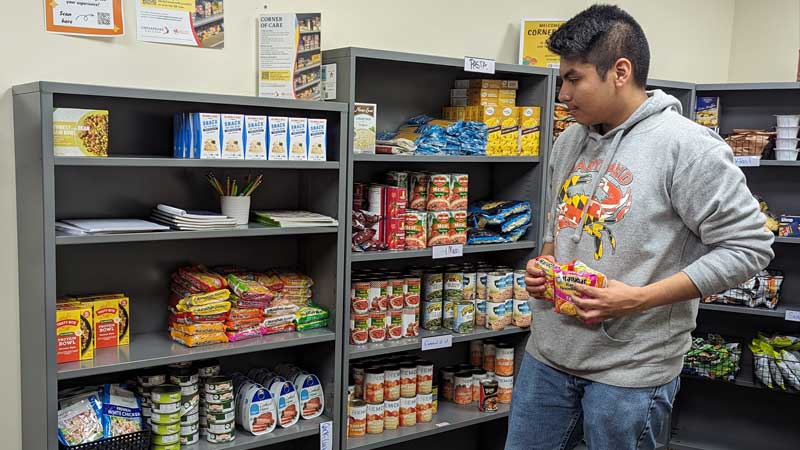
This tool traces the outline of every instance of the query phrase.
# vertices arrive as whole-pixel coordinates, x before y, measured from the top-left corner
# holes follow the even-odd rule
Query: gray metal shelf
[[[775,237],[774,243],[789,244],[800,244],[800,238],[796,237]]]
[[[786,307],[779,303],[774,310],[760,307],[753,308],[745,306],[730,305],[709,303],[700,303],[699,310],[718,311],[748,315],[771,317],[780,318],[785,318]]]
[[[347,450],[367,450],[384,447],[419,438],[445,432],[507,417],[510,411],[510,404],[499,404],[497,412],[482,412],[478,410],[477,404],[465,405],[460,405],[439,400],[438,412],[430,423],[420,423],[411,427],[401,427],[396,430],[388,430],[381,434],[367,435],[363,437],[347,439]]]
[[[786,161],[770,160],[766,160],[762,159],[760,162],[760,166],[768,166],[791,167],[800,167],[800,161]]]
[[[58,379],[63,380],[163,365],[187,361],[192,361],[248,353],[334,341],[337,334],[327,329],[317,329],[300,332],[280,333],[241,341],[190,348],[173,341],[167,332],[158,333],[134,334],[129,345],[110,348],[97,349],[93,360],[58,364]]]
[[[432,257],[433,252],[431,247],[425,249],[417,250],[382,251],[370,252],[351,252],[351,258],[352,262],[360,262],[403,259],[425,257]],[[536,248],[536,242],[532,241],[517,241],[517,242],[497,244],[471,245],[465,245],[463,248],[463,254],[482,253],[521,250],[530,250]]]
[[[246,160],[200,159],[189,159],[154,157],[121,157],[113,156],[102,158],[66,157],[54,157],[54,165],[59,166],[112,167],[163,167],[190,168],[194,167],[219,168],[283,169],[302,170],[339,170],[341,164],[337,161],[268,161]]]
[[[193,22],[194,28],[196,28],[212,23],[224,20],[224,14],[217,14],[210,16],[201,18]]]
[[[92,235],[56,235],[56,245],[77,245],[134,242],[143,242],[196,239],[210,239],[265,236],[291,236],[311,234],[338,234],[338,227],[291,227],[285,228],[264,226],[257,223],[252,223],[227,230],[197,231],[171,231],[136,233],[127,233]]]
[[[776,90],[787,90],[800,89],[800,83],[796,82],[764,82],[762,83],[726,83],[696,84],[694,89],[699,92],[702,91],[753,91]]]
[[[356,154],[351,156],[354,162],[383,162],[402,163],[411,162],[430,163],[434,162],[453,163],[479,163],[483,164],[488,163],[526,163],[531,164],[540,162],[540,157],[508,156],[460,156],[438,155],[400,155],[374,154]]]
[[[203,439],[198,444],[181,448],[204,450],[241,450],[256,449],[283,442],[310,436],[318,435],[320,424],[332,420],[330,417],[324,415],[313,419],[307,420],[300,419],[294,426],[286,428],[277,428],[271,432],[263,435],[254,436],[237,428],[235,441],[228,443],[216,444],[210,443]]]
[[[348,356],[350,360],[381,355],[413,350],[419,350],[423,339],[429,337],[452,334],[452,343],[465,342],[475,340],[499,337],[513,334],[528,333],[530,328],[521,328],[514,326],[508,326],[504,329],[499,331],[491,330],[481,327],[476,327],[473,332],[460,334],[446,329],[432,331],[421,329],[419,337],[408,338],[404,338],[397,340],[387,340],[383,342],[375,343],[369,343],[361,345],[349,345]]]

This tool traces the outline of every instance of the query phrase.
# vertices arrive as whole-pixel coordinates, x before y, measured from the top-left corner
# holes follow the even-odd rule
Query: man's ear
[[[633,69],[631,61],[628,59],[623,57],[618,59],[614,64],[612,68],[614,76],[614,82],[615,86],[619,88],[632,81],[633,77]]]

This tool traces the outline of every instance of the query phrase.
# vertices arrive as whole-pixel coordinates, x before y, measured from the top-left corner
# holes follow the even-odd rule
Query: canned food
[[[438,394],[439,390],[438,385],[434,384],[432,388],[432,392],[431,413],[432,415],[436,415],[438,411]]]
[[[443,301],[442,314],[442,327],[446,329],[453,330],[455,317],[455,304],[456,302],[446,299]]]
[[[364,401],[356,399],[351,401],[348,406],[348,437],[361,437],[366,434],[367,420],[367,405]]]
[[[486,326],[487,312],[486,308],[487,300],[483,299],[475,299],[476,306],[475,321],[475,325],[484,327]]]
[[[504,305],[504,314],[503,318],[504,326],[508,326],[512,324],[513,318],[513,310],[514,300],[511,298],[505,300]]]
[[[441,369],[440,372],[441,376],[442,396],[445,400],[449,400],[452,401],[454,396],[454,375],[456,371],[454,366],[449,366]]]
[[[400,365],[401,387],[401,397],[408,397],[415,396],[417,392],[417,367],[416,363],[404,363]]]
[[[473,397],[473,401],[477,401],[479,397],[480,393],[480,382],[486,379],[486,371],[482,369],[472,369],[473,382],[472,386],[473,390],[472,393]]]
[[[489,271],[485,270],[479,269],[476,275],[476,298],[486,300],[488,295],[488,289],[487,291],[488,281],[488,275]]]
[[[464,300],[474,300],[476,297],[477,276],[476,272],[463,272],[462,298]]]
[[[180,434],[183,436],[188,436],[199,432],[199,420],[194,420],[196,421],[184,424],[181,424],[180,429]]]
[[[208,428],[207,426],[209,432],[217,434],[221,434],[231,432],[235,429],[235,424],[233,420],[228,422],[218,422],[213,424],[209,423]]]
[[[417,423],[426,423],[432,421],[432,405],[433,397],[432,393],[427,394],[417,394],[416,419]]]
[[[512,289],[510,285],[507,285],[508,279],[507,281],[506,273],[494,271],[496,272],[490,272],[487,277],[487,299],[496,302],[504,301],[511,296],[510,293]]]
[[[235,419],[235,412],[233,411],[222,413],[207,413],[205,417],[206,417],[206,422],[208,426],[213,424],[229,422]]]
[[[199,442],[199,430],[196,432],[191,434],[185,435],[181,434],[180,437],[180,442],[181,446],[189,446],[195,444]]]
[[[401,381],[400,367],[397,365],[384,366],[384,401],[389,400],[398,400],[401,395]]]
[[[487,312],[486,317],[486,323],[485,327],[490,330],[499,331],[505,329],[505,302],[500,302],[486,301],[486,308]]]
[[[489,372],[495,372],[495,367],[496,345],[495,341],[491,340],[485,340],[483,347],[483,369]]]
[[[138,384],[142,386],[147,388],[155,386],[162,385],[166,383],[167,377],[164,373],[157,371],[148,371],[147,373],[137,376],[137,380]]]
[[[150,390],[150,397],[152,402],[161,404],[176,403],[181,402],[181,390],[179,386],[169,384],[156,386]]]
[[[480,382],[479,402],[478,406],[480,411],[489,412],[497,411],[498,395],[498,381],[486,379]]]
[[[222,413],[232,411],[234,407],[233,400],[223,402],[211,404],[211,403],[206,404],[206,409],[208,413]]]
[[[208,394],[231,392],[233,391],[233,383],[230,377],[218,376],[213,376],[206,379],[204,386],[204,391]]]
[[[427,206],[428,186],[430,178],[428,174],[420,173],[409,173],[408,208],[416,210],[426,210]]]
[[[397,400],[386,400],[384,403],[384,430],[396,430],[399,426],[400,399]]]
[[[411,308],[418,307],[420,303],[421,299],[421,277],[405,277],[404,306],[407,308]]]
[[[198,364],[198,374],[200,378],[207,378],[217,376],[219,376],[221,372],[221,368],[219,362],[216,360],[208,360],[202,361]]]
[[[359,314],[365,314],[369,312],[370,306],[370,281],[356,281],[351,284],[351,304],[352,312]]]
[[[393,279],[389,280],[389,286],[391,287],[391,291],[389,294],[389,308],[395,310],[402,310],[404,306],[404,302],[405,280],[401,278],[399,279]]]
[[[404,190],[408,190],[409,172],[389,171],[386,175],[387,184],[391,186],[404,188]]]
[[[178,405],[178,410],[170,413],[165,413],[151,412],[150,418],[150,422],[153,424],[165,425],[179,423],[181,419],[180,411]]]
[[[193,385],[197,385],[199,381],[199,375],[198,370],[190,367],[180,367],[178,368],[172,368],[170,371],[170,381],[172,384],[176,384],[181,387]]]
[[[365,383],[364,392],[366,402],[374,404],[383,402],[384,386],[385,378],[384,369],[372,367],[365,370]]]
[[[498,384],[498,402],[506,404],[511,403],[512,398],[513,386],[513,376],[502,376],[496,375],[495,378]]]
[[[514,346],[507,343],[501,343],[496,345],[495,367],[495,371],[498,376],[512,376],[514,372]]]
[[[443,298],[443,274],[440,272],[428,272],[423,274],[422,279],[422,288],[423,292],[422,299],[423,302],[432,302],[437,301],[441,302]]]
[[[181,389],[181,393],[182,397],[186,397],[197,394],[199,391],[199,384],[194,384],[192,385],[182,386]]]
[[[150,407],[148,406],[144,406],[143,404],[142,409],[142,415],[144,418],[148,418],[151,417],[152,413],[152,411]]]
[[[443,316],[443,305],[441,301],[436,301],[432,302],[422,302],[422,327],[427,330],[433,331],[441,329]]]
[[[418,308],[404,308],[402,311],[402,328],[404,337],[413,337],[419,335],[419,328],[417,316],[418,316]]]
[[[409,397],[401,397],[400,402],[400,406],[399,410],[400,416],[399,418],[400,426],[412,426],[416,425],[416,417],[417,395]]]
[[[480,367],[483,362],[483,340],[475,340],[470,342],[470,364],[474,367]]]
[[[231,442],[235,440],[235,430],[227,433],[219,433],[221,434],[212,433],[210,430],[206,432],[206,440],[211,443],[222,443]]]
[[[383,342],[386,337],[386,310],[382,311],[374,311],[370,312],[369,338],[370,342]]]
[[[457,333],[470,333],[474,331],[475,306],[472,301],[460,301],[455,303],[455,315],[453,323],[453,331]]]
[[[370,311],[380,311],[384,312],[388,309],[387,288],[389,283],[385,280],[372,280],[370,283]]]
[[[450,209],[450,188],[451,178],[449,174],[430,174],[428,182],[427,197],[427,211],[445,211]]]
[[[515,299],[513,302],[512,324],[521,328],[530,327],[532,320],[532,311],[528,300],[519,300]]]
[[[384,403],[379,403],[375,404],[367,404],[367,415],[366,434],[381,434],[384,430]]]
[[[204,398],[207,403],[222,403],[231,401],[235,398],[232,390],[216,393],[207,392]]]
[[[184,416],[192,413],[197,411],[199,405],[200,397],[199,393],[189,396],[182,397],[181,404],[181,415]],[[231,391],[231,401],[233,400]]]
[[[463,273],[460,271],[449,271],[444,274],[444,300],[453,302],[462,300],[463,294]]]
[[[454,377],[454,395],[453,399],[454,403],[464,405],[470,404],[472,402],[473,388],[473,376],[471,371],[463,371],[455,374]]]
[[[370,318],[369,313],[361,314],[352,313],[350,317],[350,344],[357,345],[361,345],[367,343],[369,339]]]
[[[153,403],[153,406],[151,408],[152,414],[163,414],[168,415],[176,413],[180,416],[181,409],[181,405],[180,401],[175,403]]]
[[[513,291],[513,298],[519,300],[527,300],[529,296],[526,287],[525,278],[526,274],[526,270],[522,269],[523,270],[515,270],[513,273],[514,278]]]
[[[427,394],[431,393],[433,381],[433,376],[434,366],[432,362],[424,360],[417,362],[417,394]]]
[[[177,433],[166,435],[151,434],[151,442],[156,445],[160,445],[164,446],[179,443],[180,441],[180,436],[178,432]]]
[[[180,423],[166,424],[157,424],[151,422],[151,429],[154,434],[161,435],[170,435],[179,433],[181,429]]]

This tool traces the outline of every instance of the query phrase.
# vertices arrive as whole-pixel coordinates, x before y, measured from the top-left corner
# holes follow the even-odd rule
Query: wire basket
[[[775,357],[764,354],[753,354],[754,362],[753,367],[755,378],[760,386],[770,389],[788,391],[800,391],[800,355],[795,356],[796,352],[792,354],[781,353],[782,356]]]
[[[59,442],[59,450],[149,450],[151,442],[151,431],[148,427],[141,431],[103,439],[89,443],[81,444],[74,446],[67,446]]]
[[[769,143],[774,133],[761,130],[738,129],[734,129],[732,135],[728,136],[725,140],[731,147],[735,156],[761,156]]]
[[[784,276],[783,272],[779,270],[768,269],[760,272],[754,277],[732,288],[716,294],[713,294],[703,299],[703,303],[714,303],[740,305],[751,307],[765,306],[769,309],[775,309],[779,300]]]
[[[741,342],[730,339],[726,340],[719,335],[710,334],[705,337],[693,337],[691,346],[684,359],[682,374],[697,377],[733,382],[739,373],[742,348]]]

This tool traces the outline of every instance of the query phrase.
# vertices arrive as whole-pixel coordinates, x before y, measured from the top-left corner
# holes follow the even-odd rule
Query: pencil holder
[[[248,224],[249,218],[250,200],[250,196],[221,196],[221,211],[223,215],[233,218],[237,225],[244,225]]]

